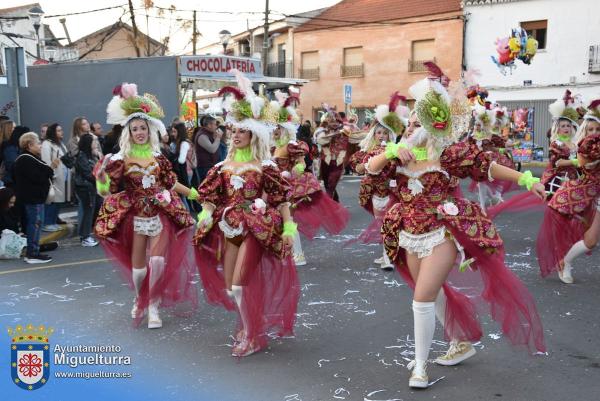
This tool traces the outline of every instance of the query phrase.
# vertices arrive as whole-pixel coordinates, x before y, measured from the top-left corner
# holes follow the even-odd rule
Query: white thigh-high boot
[[[478,193],[479,201],[481,209],[485,212],[486,208],[487,192],[487,186],[481,182],[480,181],[477,185],[478,189]]]
[[[293,239],[293,255],[294,261],[296,266],[301,266],[306,265],[306,261],[305,256],[302,249],[301,240],[299,232],[296,232]]]
[[[459,341],[455,339],[451,339],[449,348],[445,354],[435,359],[436,364],[447,366],[453,366],[473,356],[476,352],[471,343],[467,341]],[[443,289],[441,288],[435,301],[435,313],[438,320],[442,325],[445,330],[445,320],[447,299]]]
[[[157,292],[156,286],[160,279],[164,273],[165,263],[164,257],[160,256],[151,256],[149,262],[150,271],[149,290],[150,298],[148,312],[148,328],[158,328],[162,327],[162,321],[160,318],[158,309],[161,301],[160,294],[155,293]]]
[[[132,308],[131,313],[132,318],[136,318],[138,314],[138,304],[137,304],[139,293],[141,289],[144,280],[147,274],[147,269],[145,266],[141,268],[132,268],[132,280],[134,285],[135,295]]]
[[[426,370],[426,366],[433,337],[435,328],[435,302],[419,302],[413,300],[412,306],[414,318],[415,354],[415,360],[410,363],[407,367],[413,370],[409,380],[409,387],[424,388],[428,387],[428,376]]]
[[[574,244],[567,253],[564,258],[564,266],[561,272],[559,269],[558,273],[560,280],[565,283],[569,284],[573,283],[572,270],[572,263],[574,259],[583,254],[592,250],[587,247],[582,239]]]

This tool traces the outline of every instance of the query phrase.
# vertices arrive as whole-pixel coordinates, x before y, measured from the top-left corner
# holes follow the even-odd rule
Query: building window
[[[521,27],[526,31],[528,35],[532,37],[538,41],[538,49],[546,49],[547,27],[547,20],[540,20],[534,21],[521,22]]]
[[[362,47],[352,47],[348,48],[344,48],[343,61],[343,65],[341,65],[341,77],[360,77],[364,76],[363,49]]]
[[[300,78],[304,79],[315,80],[319,80],[319,55],[318,51],[312,51],[308,52],[301,52],[301,67],[299,72]]]
[[[434,39],[430,39],[424,40],[413,41],[411,47],[411,59],[408,60],[408,72],[423,72],[427,71],[423,64],[424,62],[429,61],[436,61],[434,55],[435,55],[434,48]]]

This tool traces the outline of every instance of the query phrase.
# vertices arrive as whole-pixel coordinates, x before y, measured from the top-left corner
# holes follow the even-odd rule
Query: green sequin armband
[[[282,236],[287,236],[292,237],[296,235],[297,231],[297,224],[292,221],[287,221],[283,223],[283,229]]]
[[[386,159],[390,160],[396,158],[397,158],[399,149],[406,149],[407,145],[403,143],[398,143],[388,142],[386,145],[385,151],[385,155]]]
[[[527,170],[521,176],[518,181],[518,184],[527,188],[528,191],[530,191],[534,184],[540,182],[540,179],[536,177],[533,177],[531,171]]]

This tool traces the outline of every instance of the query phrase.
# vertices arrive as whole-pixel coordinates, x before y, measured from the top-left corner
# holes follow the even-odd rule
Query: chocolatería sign
[[[232,75],[227,72],[233,69],[237,69],[249,77],[256,76],[263,76],[261,60],[251,58],[227,56],[223,55],[203,55],[201,56],[182,56],[179,58],[180,62],[180,75],[184,76],[214,78],[228,76]]]

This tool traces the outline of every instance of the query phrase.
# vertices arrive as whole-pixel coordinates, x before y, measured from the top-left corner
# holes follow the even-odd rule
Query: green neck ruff
[[[483,140],[488,138],[488,136],[486,132],[482,131],[475,131],[473,137],[477,140]]]
[[[253,160],[252,150],[250,146],[248,146],[244,148],[240,148],[235,150],[233,159],[235,162],[239,162],[244,163],[249,162]]]
[[[280,137],[280,138],[275,140],[276,147],[281,147],[285,146],[289,143],[289,139],[285,137]]]
[[[133,143],[131,146],[131,150],[129,152],[129,156],[136,158],[145,159],[147,159],[152,158],[153,154],[152,148],[150,144],[149,143],[143,144],[137,144]]]
[[[413,154],[415,155],[416,161],[423,161],[428,160],[428,151],[426,147],[413,147],[412,150]]]
[[[564,143],[572,142],[571,141],[571,136],[567,134],[561,134],[557,136],[558,140],[559,140]]]

